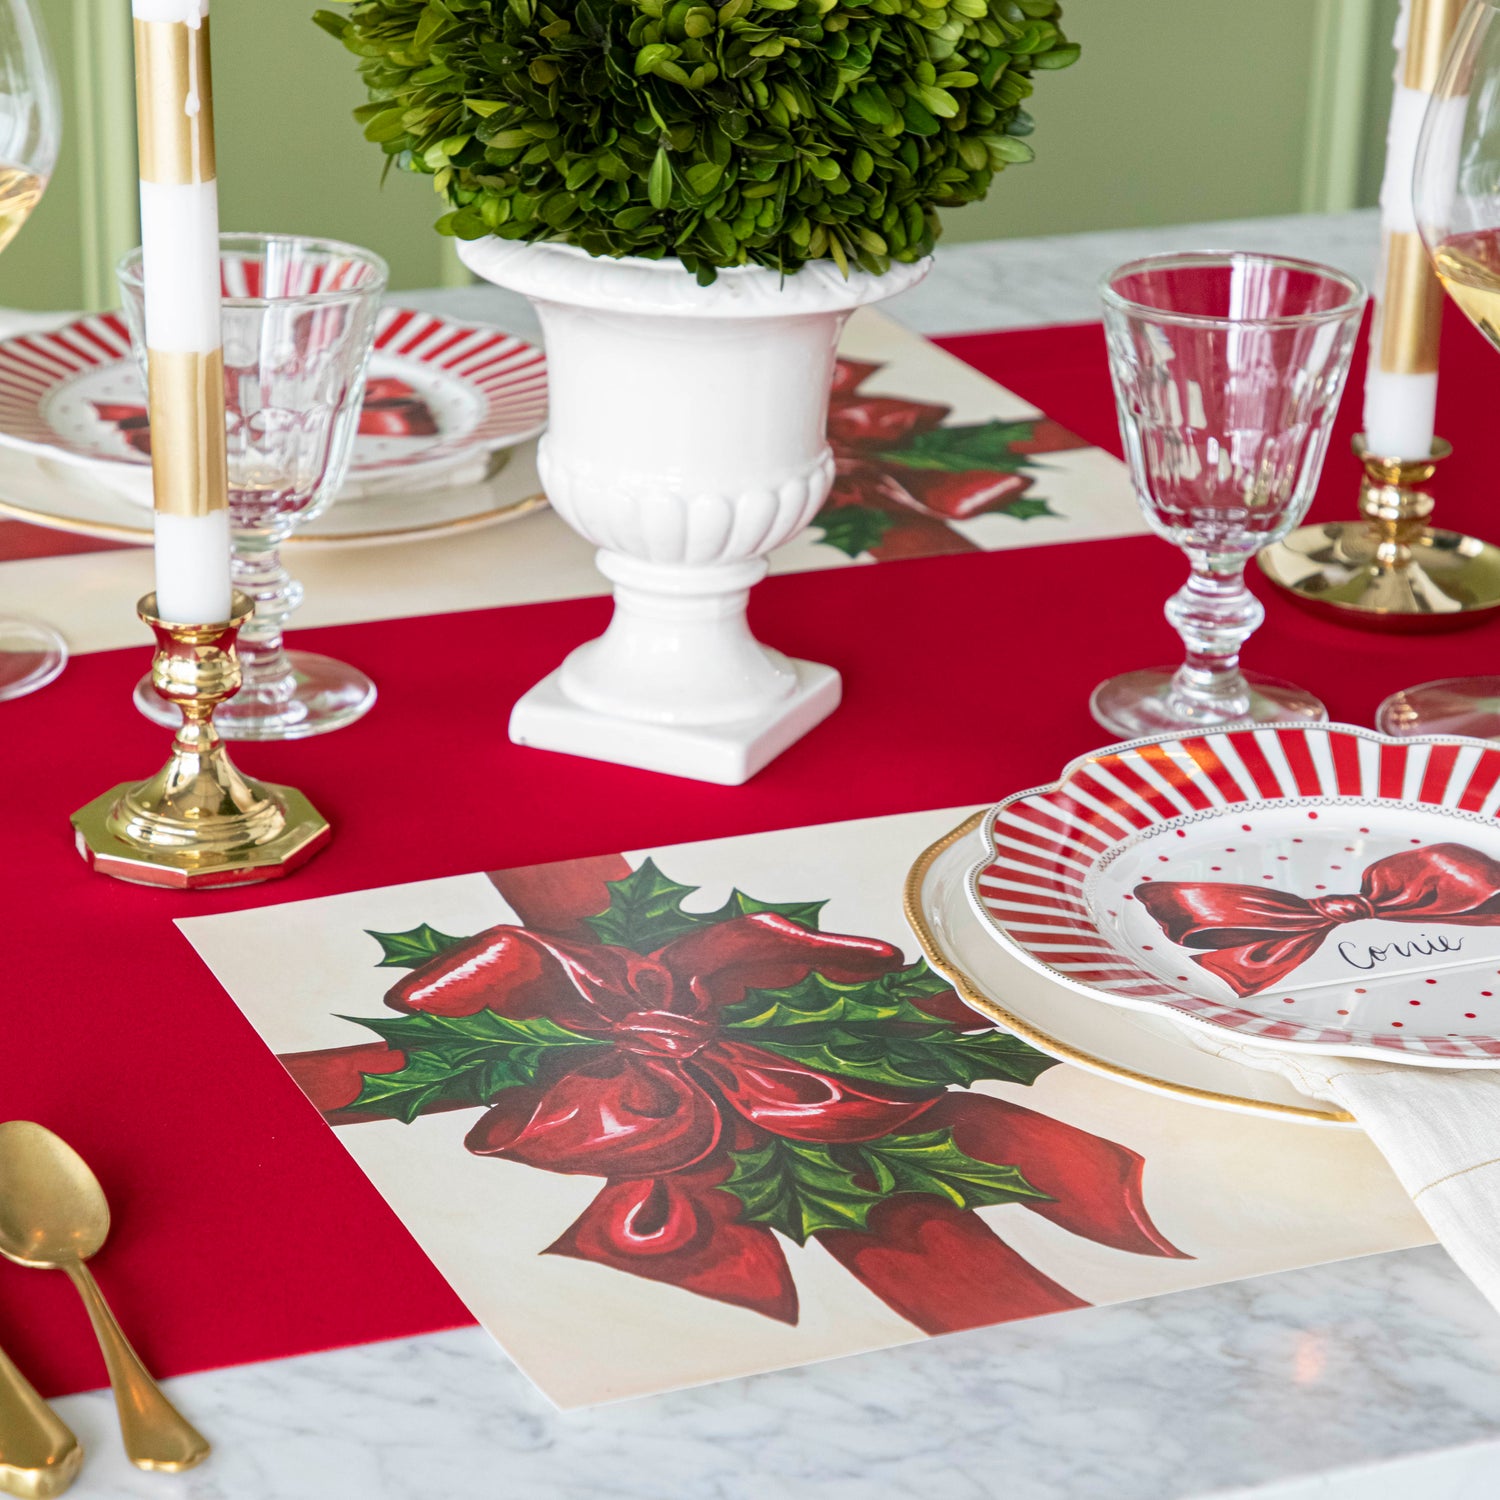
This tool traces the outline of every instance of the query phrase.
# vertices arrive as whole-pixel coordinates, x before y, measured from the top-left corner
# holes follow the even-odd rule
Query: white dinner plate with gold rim
[[[967,896],[967,875],[985,847],[980,830],[988,811],[977,812],[922,853],[908,873],[905,896],[906,916],[931,966],[950,980],[965,1003],[1050,1056],[1133,1087],[1212,1107],[1329,1127],[1358,1128],[1350,1115],[1302,1095],[1280,1075],[1251,1068],[1201,1050],[1178,1024],[1162,1015],[1114,1007],[1075,992],[1041,974],[999,944],[979,920]]]
[[[495,456],[496,470],[479,482],[416,492],[394,490],[362,497],[355,505],[337,502],[288,543],[298,547],[377,545],[439,537],[512,521],[547,506],[535,468],[535,440]],[[23,451],[0,448],[0,518],[16,519],[46,528],[113,541],[149,545],[152,539],[149,515],[137,503],[102,485],[91,482],[85,472]]]

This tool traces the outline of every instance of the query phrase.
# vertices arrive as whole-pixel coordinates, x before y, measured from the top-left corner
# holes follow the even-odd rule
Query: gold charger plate
[[[1253,1069],[1201,1050],[1181,1028],[1164,1017],[1107,1005],[1056,984],[1008,952],[992,937],[971,908],[965,886],[968,869],[983,850],[978,832],[989,811],[981,810],[926,849],[911,867],[905,886],[905,915],[930,965],[950,981],[966,1004],[1050,1056],[1137,1088],[1215,1108],[1276,1117],[1324,1127],[1358,1128],[1350,1114],[1307,1098],[1278,1074]]]
[[[385,492],[337,502],[288,543],[299,548],[380,545],[436,538],[516,520],[548,505],[535,469],[535,442],[529,442],[511,451],[510,458],[481,481],[418,493]],[[151,544],[150,509],[64,465],[20,451],[0,449],[0,515],[54,530],[139,545]]]

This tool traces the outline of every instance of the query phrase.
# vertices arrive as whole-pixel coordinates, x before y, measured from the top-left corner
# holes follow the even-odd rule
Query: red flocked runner
[[[6,705],[4,1078],[1,1114],[42,1120],[87,1156],[111,1195],[115,1227],[96,1269],[148,1361],[164,1374],[418,1332],[468,1321],[464,1309],[172,925],[170,919],[469,871],[536,864],[693,839],[985,800],[1049,779],[1068,758],[1100,743],[1085,704],[1091,686],[1114,671],[1173,660],[1177,649],[1160,607],[1184,576],[1184,560],[1158,539],[1143,537],[996,553],[970,553],[773,578],[756,589],[751,615],[763,640],[842,670],[846,694],[840,712],[742,789],[707,786],[516,748],[504,736],[508,704],[607,620],[608,601],[597,599],[300,632],[298,643],[357,663],[379,682],[381,701],[366,721],[322,739],[236,750],[246,771],[302,786],[335,822],[334,845],[285,885],[190,897],[125,886],[87,873],[71,847],[68,813],[112,783],[153,770],[163,757],[162,735],[129,707],[144,649],[82,656],[46,691]],[[1400,638],[1313,620],[1262,586],[1270,610],[1247,661],[1318,690],[1337,718],[1366,724],[1384,694],[1427,677],[1497,669],[1497,625],[1439,637]],[[1091,326],[945,340],[950,347],[1081,436],[1119,451],[1099,328]],[[1439,519],[1483,533],[1500,530],[1489,499],[1495,354],[1454,315],[1446,328],[1438,428],[1457,450],[1441,472]],[[0,1264],[0,1340],[48,1393],[97,1385],[105,1378],[81,1311],[61,1276]],[[911,1256],[960,1254],[974,1216],[917,1215],[892,1199],[880,1243],[834,1251],[869,1283],[898,1289]],[[1363,373],[1356,368],[1314,515],[1352,515],[1359,470],[1348,454]],[[1058,1306],[1059,1289],[1038,1278],[1036,1307]],[[568,1251],[589,1249],[581,1220]],[[981,1151],[986,1122],[965,1122]]]

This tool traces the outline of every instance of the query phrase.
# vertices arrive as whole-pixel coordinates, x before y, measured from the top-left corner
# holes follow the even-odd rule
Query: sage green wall
[[[1078,65],[1060,73],[1038,75],[1029,109],[1036,119],[1036,162],[1002,172],[986,201],[943,216],[949,242],[1295,212],[1300,209],[1316,0],[1073,0],[1066,5],[1065,30],[1085,49]]]
[[[1069,0],[1067,25],[1086,50],[1078,67],[1038,78],[1036,163],[1004,173],[989,201],[948,215],[949,241],[1285,213],[1307,206],[1306,175],[1320,47],[1362,46],[1366,118],[1358,183],[1348,184],[1348,201],[1373,201],[1378,182],[1390,75],[1388,40],[1397,0]],[[450,247],[430,230],[439,208],[426,180],[395,173],[380,187],[381,153],[364,141],[348,113],[362,98],[353,58],[307,19],[319,0],[213,0],[213,24],[222,222],[226,228],[325,233],[373,246],[391,261],[393,287],[429,286],[462,277]],[[0,262],[0,305],[60,307],[112,304],[108,261],[134,241],[128,0],[37,0],[51,30],[68,100],[64,155],[41,209]]]

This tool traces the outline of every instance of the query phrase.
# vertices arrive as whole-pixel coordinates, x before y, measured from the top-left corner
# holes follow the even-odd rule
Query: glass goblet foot
[[[288,740],[308,737],[342,728],[358,720],[373,706],[378,692],[373,681],[355,667],[319,654],[294,650],[283,653],[291,671],[278,681],[262,686],[248,685],[215,712],[214,723],[224,738],[232,740]],[[180,723],[180,711],[157,694],[148,675],[136,685],[135,704],[146,717],[173,729]]]
[[[1248,673],[1240,674],[1249,692],[1221,707],[1184,699],[1177,688],[1178,669],[1166,667],[1127,672],[1103,681],[1090,698],[1090,709],[1096,721],[1123,741],[1167,732],[1212,729],[1234,724],[1297,721],[1322,722],[1329,718],[1325,707],[1313,694],[1281,679]]]
[[[67,647],[61,637],[50,628],[33,622],[15,619],[0,619],[0,700],[12,699],[31,693],[53,681],[62,671],[68,659]]]
[[[1400,691],[1385,699],[1377,711],[1375,723],[1381,733],[1395,737],[1434,734],[1500,740],[1500,676],[1479,676],[1435,680]]]

